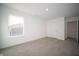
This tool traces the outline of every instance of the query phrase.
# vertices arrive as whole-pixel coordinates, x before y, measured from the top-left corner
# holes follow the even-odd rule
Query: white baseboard
[[[60,40],[64,40],[66,39],[61,39],[56,37],[48,36],[46,37],[54,38]]]

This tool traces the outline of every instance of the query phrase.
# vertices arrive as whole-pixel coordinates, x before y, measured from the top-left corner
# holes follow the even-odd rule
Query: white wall
[[[1,4],[0,7],[0,48],[2,46],[1,43]]]
[[[0,48],[2,48],[9,47],[14,45],[23,43],[29,41],[37,39],[44,37],[45,37],[46,33],[45,28],[46,30],[46,25],[45,20],[40,19],[42,18],[36,17],[34,16],[27,13],[26,13],[12,9],[4,6],[3,5],[1,9],[2,9],[1,13],[2,11],[2,17],[1,21],[2,19],[1,25],[2,23],[2,27],[0,27],[2,31],[2,39],[1,43],[2,41],[2,46]],[[8,18],[9,14],[11,14],[19,16],[24,17],[24,23],[25,27],[24,29],[25,33],[24,31],[24,36],[22,37],[8,37]]]
[[[64,17],[59,18],[50,20],[48,20],[47,29],[47,36],[50,37],[57,38],[63,40],[65,40],[65,22]]]

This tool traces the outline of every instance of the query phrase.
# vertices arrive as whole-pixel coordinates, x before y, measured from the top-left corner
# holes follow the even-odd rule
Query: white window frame
[[[23,19],[23,34],[21,35],[10,36],[9,33],[9,27],[8,30],[8,37],[23,37],[24,35],[24,17],[22,17]],[[20,16],[12,15],[14,14],[9,14],[8,21],[8,28],[10,25],[9,26],[10,15],[17,17],[21,17]]]

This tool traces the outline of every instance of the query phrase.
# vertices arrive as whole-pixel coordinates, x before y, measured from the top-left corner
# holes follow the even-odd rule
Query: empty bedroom
[[[79,40],[78,36],[79,32],[78,30],[79,26],[78,27],[79,23],[79,4],[77,3],[0,3],[0,56],[79,56]]]

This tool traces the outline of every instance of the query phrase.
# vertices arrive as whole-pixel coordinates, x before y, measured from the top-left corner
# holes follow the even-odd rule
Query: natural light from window
[[[23,36],[24,32],[24,18],[22,17],[17,16],[10,14],[9,17],[8,24],[9,36]]]

